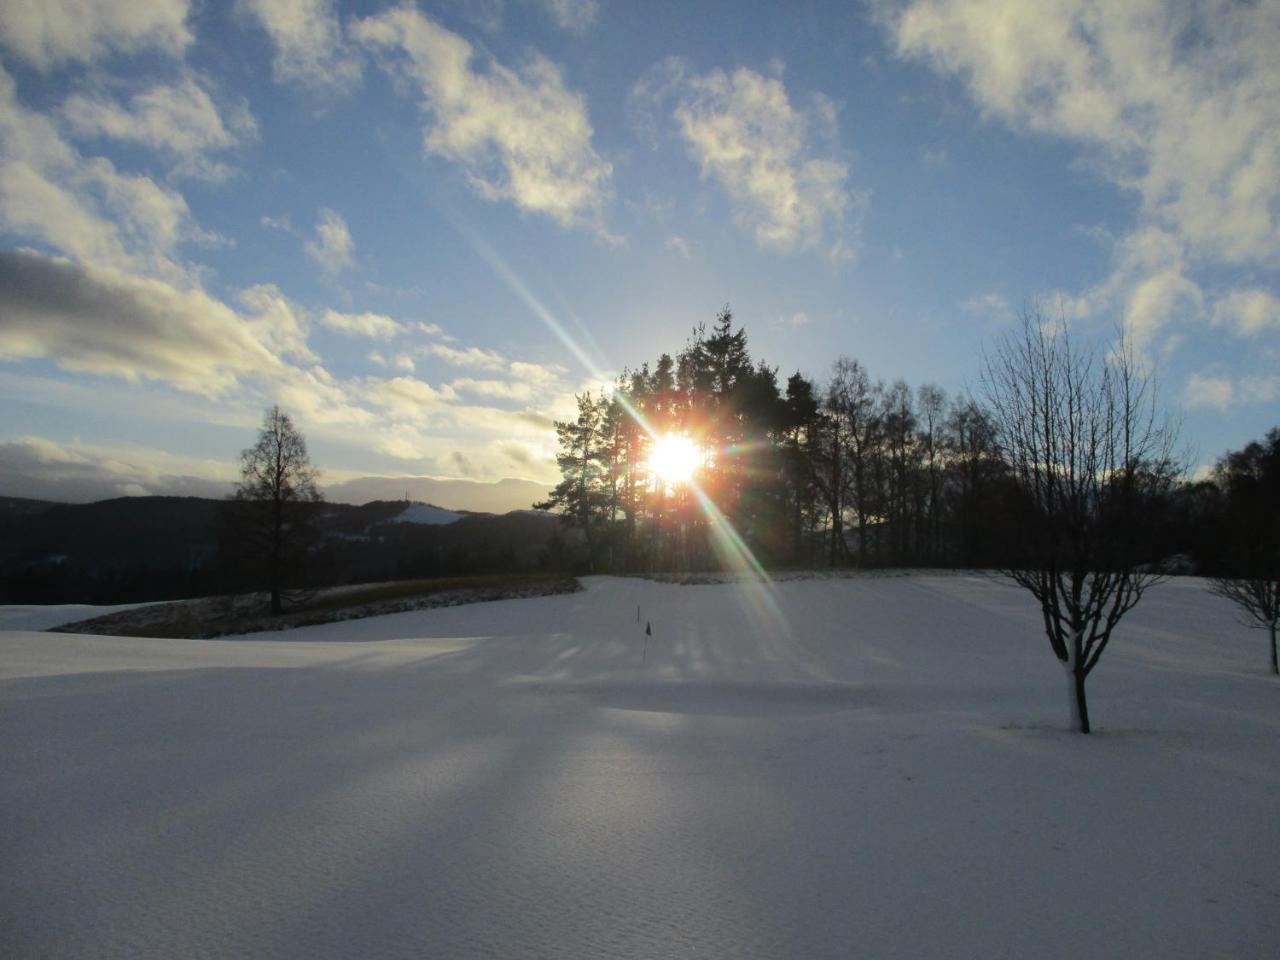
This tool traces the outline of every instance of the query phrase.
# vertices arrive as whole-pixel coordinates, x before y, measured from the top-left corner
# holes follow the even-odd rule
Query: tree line
[[[675,433],[688,438],[699,452],[698,486],[765,566],[993,565],[1000,557],[998,517],[1011,480],[999,453],[989,412],[970,396],[950,396],[931,383],[914,390],[902,379],[885,384],[856,359],[837,358],[825,384],[796,372],[780,383],[778,369],[750,355],[746,333],[726,306],[709,329],[699,326],[681,351],[622,374],[610,394],[579,394],[576,419],[556,423],[562,480],[541,507],[556,510],[583,535],[586,567],[595,572],[713,569],[719,564],[711,537],[713,524],[692,484],[666,484],[649,463],[656,438]]]

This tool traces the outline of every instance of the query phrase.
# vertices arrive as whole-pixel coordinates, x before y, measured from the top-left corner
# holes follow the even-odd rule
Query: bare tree
[[[290,417],[277,406],[267,409],[256,444],[241,453],[241,478],[232,500],[232,522],[238,553],[251,563],[262,566],[268,583],[272,613],[279,615],[283,609],[282,596],[287,587],[298,587],[305,568],[306,554],[311,542],[308,505],[323,499],[316,486],[318,471],[310,464],[304,439],[294,426]]]
[[[1269,630],[1270,672],[1280,674],[1277,656],[1277,627],[1280,623],[1280,427],[1270,430],[1262,443],[1252,442],[1242,450],[1225,455],[1215,468],[1215,480],[1226,496],[1226,512],[1222,524],[1230,556],[1225,559],[1226,575],[1211,579],[1211,591],[1235,604],[1245,622]]]
[[[1117,624],[1158,578],[1144,554],[1146,510],[1167,491],[1178,475],[1171,455],[1176,432],[1159,417],[1154,383],[1140,368],[1124,336],[1106,356],[1079,346],[1070,338],[1063,319],[1049,326],[1035,309],[1025,312],[1020,332],[1007,335],[985,360],[983,378],[996,436],[1020,497],[1014,508],[1018,541],[1006,572],[1038,600],[1052,651],[1065,668],[1073,728],[1086,734],[1090,729],[1084,681],[1098,663]]]

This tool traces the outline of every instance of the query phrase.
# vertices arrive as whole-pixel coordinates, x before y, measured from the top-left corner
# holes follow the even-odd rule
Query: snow
[[[394,523],[406,523],[432,525],[445,525],[453,523],[460,519],[462,514],[428,504],[414,503],[388,521]]]
[[[421,611],[221,641],[149,640],[0,631],[0,956],[479,957],[1276,957],[1280,946],[1280,685],[1268,676],[1264,639],[1194,579],[1159,586],[1125,620],[1089,684],[1092,737],[1070,733],[1059,672],[1028,594],[983,576],[918,575],[699,586],[593,577],[584,593]]]

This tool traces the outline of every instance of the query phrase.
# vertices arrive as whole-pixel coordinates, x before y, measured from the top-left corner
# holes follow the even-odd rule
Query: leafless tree
[[[1166,493],[1178,474],[1172,455],[1176,432],[1159,414],[1154,382],[1140,367],[1124,334],[1107,354],[1081,346],[1071,339],[1063,319],[1049,325],[1036,309],[1026,311],[1019,331],[1005,336],[984,362],[983,381],[998,442],[1018,492],[1015,527],[1017,540],[1006,572],[1038,600],[1052,651],[1065,668],[1073,727],[1084,734],[1090,730],[1084,681],[1098,663],[1119,621],[1158,578],[1143,550],[1150,537],[1144,525],[1146,509]]]
[[[239,553],[252,563],[263,565],[269,589],[272,613],[279,615],[283,609],[282,595],[288,586],[299,586],[298,575],[305,565],[307,549],[310,545],[309,514],[305,505],[322,500],[316,485],[318,473],[309,460],[304,439],[294,426],[289,415],[275,405],[266,411],[256,444],[241,453],[241,478],[232,500],[232,521]]]

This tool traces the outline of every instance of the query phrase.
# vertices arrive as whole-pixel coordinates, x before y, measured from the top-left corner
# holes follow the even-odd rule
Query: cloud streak
[[[612,198],[612,167],[594,150],[585,97],[568,89],[560,66],[534,52],[516,69],[478,58],[470,43],[407,5],[355,22],[350,30],[359,43],[376,54],[384,68],[416,89],[428,120],[422,139],[426,152],[460,164],[473,188],[488,201],[508,200],[522,210],[545,216],[564,227],[589,227],[603,234],[603,210]]]

